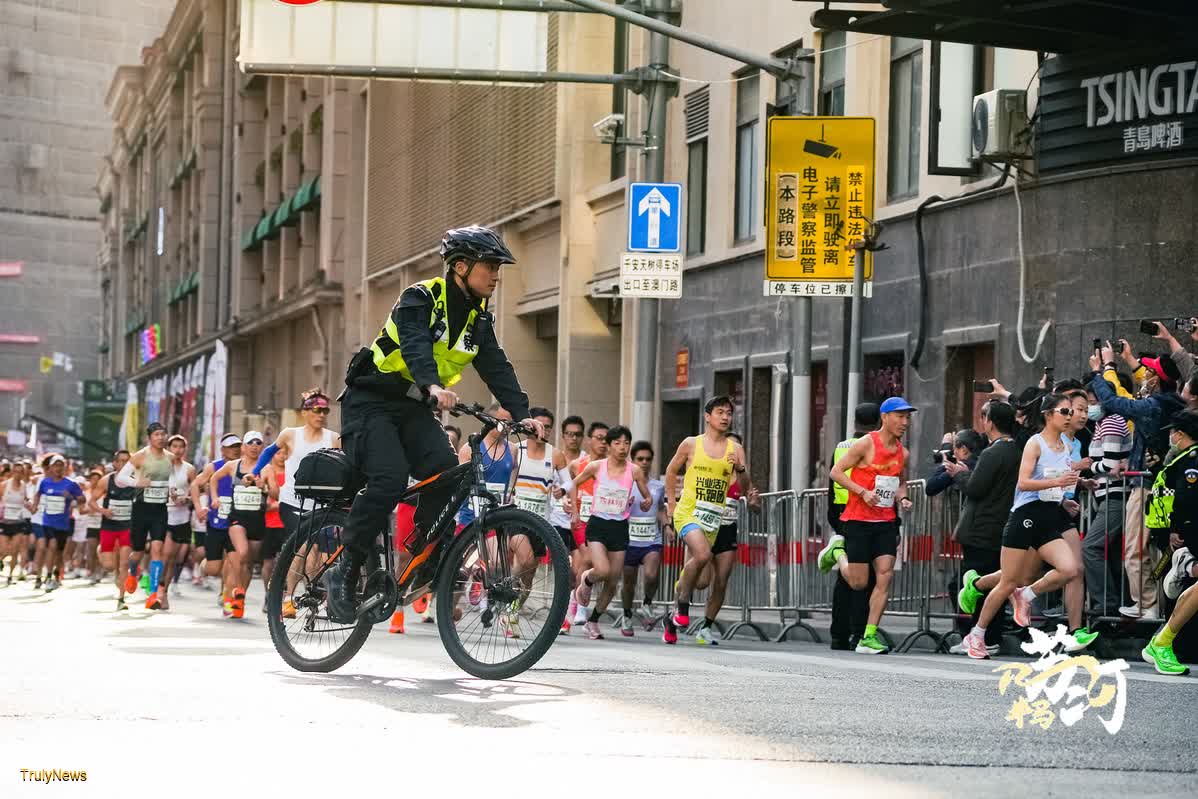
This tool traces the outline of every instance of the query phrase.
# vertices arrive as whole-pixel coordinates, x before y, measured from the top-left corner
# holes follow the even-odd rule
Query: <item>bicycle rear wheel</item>
[[[565,616],[570,590],[570,566],[568,552],[558,532],[541,517],[513,507],[504,507],[487,514],[488,533],[481,535],[476,522],[463,531],[450,545],[442,563],[436,590],[436,616],[441,639],[452,660],[467,673],[482,679],[508,679],[529,669],[542,657],[556,639]]]
[[[361,649],[373,625],[366,617],[349,623],[332,622],[327,612],[328,570],[317,580],[314,575],[338,548],[347,514],[339,509],[327,509],[302,516],[299,528],[284,543],[277,557],[267,596],[267,618],[272,642],[283,660],[294,669],[304,672],[330,672],[347,663]],[[292,595],[293,617],[284,617],[283,598],[286,593]]]

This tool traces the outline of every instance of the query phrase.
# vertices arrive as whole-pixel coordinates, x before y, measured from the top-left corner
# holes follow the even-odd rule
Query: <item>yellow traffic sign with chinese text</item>
[[[772,117],[767,130],[767,179],[765,295],[852,296],[854,252],[850,244],[861,239],[874,212],[875,170],[875,120],[871,118],[839,117]],[[867,295],[872,275],[872,252],[865,252],[865,276]]]

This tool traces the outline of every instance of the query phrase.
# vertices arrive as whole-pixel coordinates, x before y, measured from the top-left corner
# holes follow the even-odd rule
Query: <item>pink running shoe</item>
[[[963,640],[966,650],[967,655],[971,658],[980,660],[989,659],[990,656],[983,639],[970,632]]]
[[[664,643],[671,645],[677,644],[678,639],[677,630],[671,617],[667,616],[663,621],[663,630],[662,639]]]
[[[1014,621],[1021,627],[1028,627],[1031,622],[1031,602],[1023,597],[1024,587],[1017,587],[1011,596],[1010,600],[1012,607]]]
[[[674,612],[673,617],[673,621],[674,625],[683,630],[688,629],[690,622],[689,615],[685,616]]]
[[[604,638],[598,622],[590,621],[586,621],[585,628],[586,637],[590,640],[603,640]]]
[[[577,605],[585,606],[589,605],[589,601],[592,593],[592,586],[588,585],[585,581],[581,581],[575,593],[575,598]]]

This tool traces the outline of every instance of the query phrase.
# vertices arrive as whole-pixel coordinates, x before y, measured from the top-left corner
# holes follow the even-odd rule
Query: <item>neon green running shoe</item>
[[[148,574],[143,574],[140,579],[139,585],[143,592],[147,594],[151,593],[149,589],[150,581]]]
[[[1099,633],[1089,631],[1087,627],[1081,627],[1070,633],[1075,644],[1065,646],[1065,651],[1070,653],[1082,651],[1088,647],[1099,637]]]
[[[1158,646],[1151,641],[1142,651],[1142,657],[1144,661],[1152,665],[1159,674],[1182,676],[1188,674],[1189,668],[1179,663],[1171,646]]]
[[[844,552],[844,536],[837,534],[833,534],[830,538],[826,546],[818,553],[818,568],[823,573],[829,573],[838,561],[839,555]]]
[[[961,611],[967,614],[971,615],[975,612],[978,600],[982,598],[983,594],[974,587],[975,582],[980,576],[976,570],[970,568],[963,576],[963,585],[958,594],[958,605]]]
[[[861,637],[857,645],[855,651],[860,654],[876,655],[889,653],[889,649],[876,634]]]

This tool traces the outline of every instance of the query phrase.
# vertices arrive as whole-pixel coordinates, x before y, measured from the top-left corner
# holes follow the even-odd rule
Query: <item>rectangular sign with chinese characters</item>
[[[674,254],[622,253],[621,258],[620,281],[620,297],[629,297],[679,299],[682,295],[682,255]]]
[[[765,292],[766,296],[851,296],[854,252],[849,245],[863,237],[868,220],[873,218],[875,122],[872,118],[828,117],[772,117],[769,122],[767,148],[767,232]],[[872,253],[866,253],[865,263],[866,297],[872,277]]]

